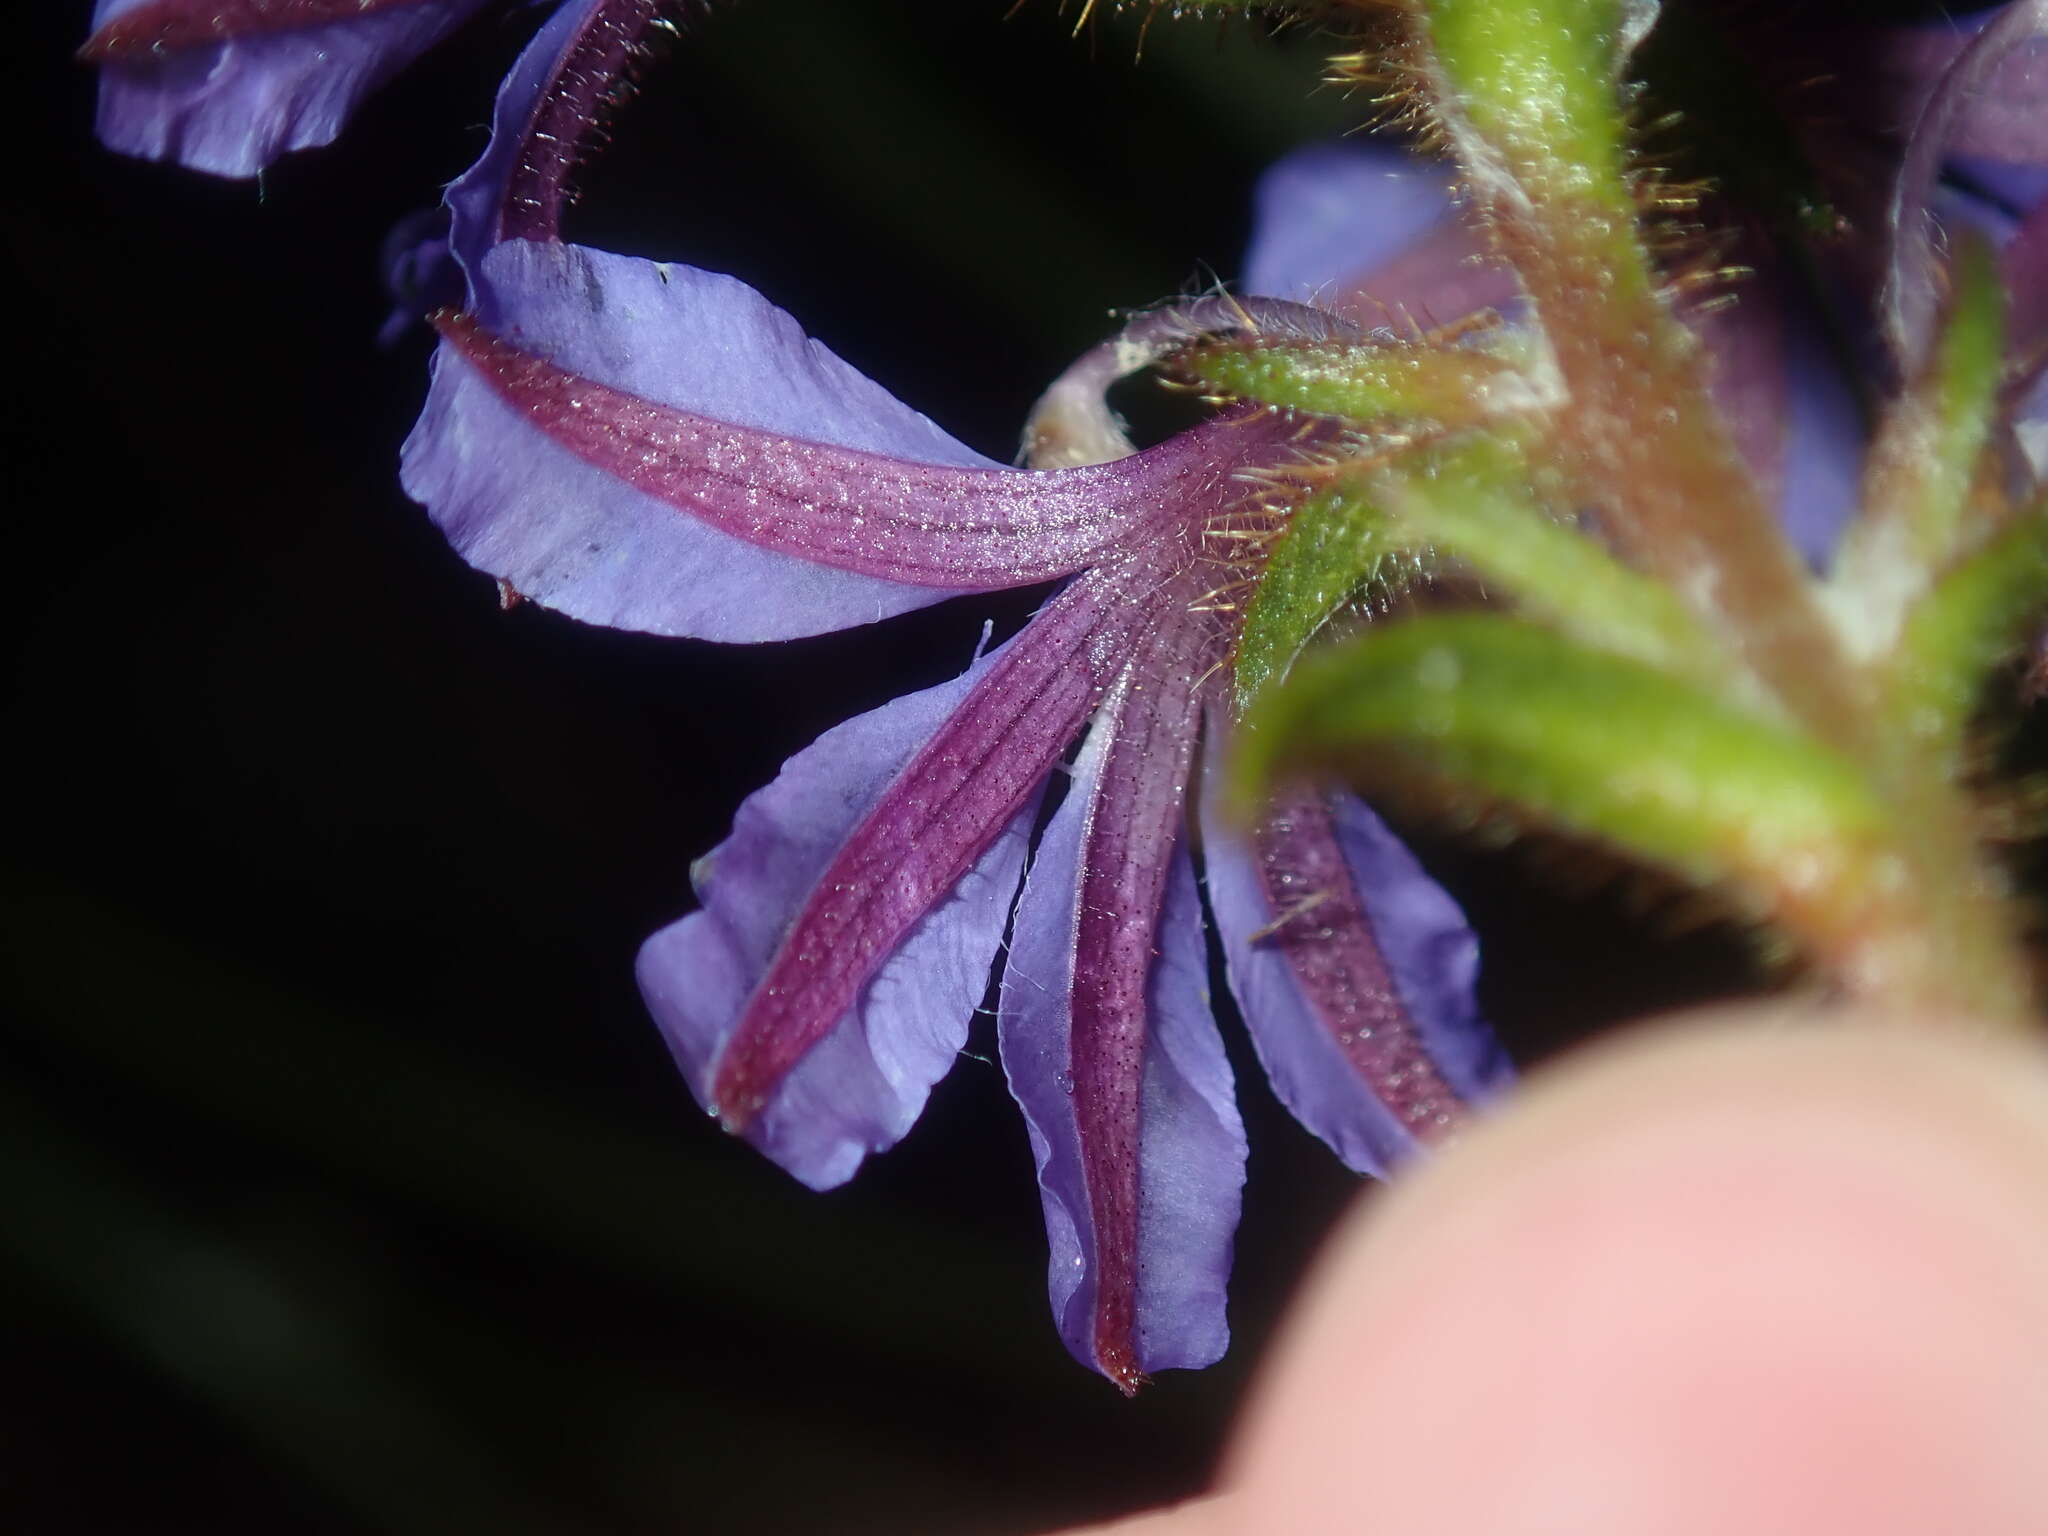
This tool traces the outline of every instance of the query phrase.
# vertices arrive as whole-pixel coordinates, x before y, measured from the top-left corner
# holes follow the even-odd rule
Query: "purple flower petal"
[[[1888,220],[1890,248],[1882,297],[1882,315],[1886,337],[1905,374],[1916,372],[1928,346],[1941,296],[1942,259],[1933,207],[1936,185],[1945,160],[1954,152],[1985,153],[2014,162],[2040,159],[2048,148],[2048,127],[2035,109],[2024,127],[2006,120],[2014,111],[2027,116],[2026,102],[2039,96],[2048,67],[2048,0],[2014,0],[1956,54],[1929,94],[1909,137],[1905,157],[1893,188]],[[1991,143],[1979,145],[1972,136],[1978,123],[1986,123]],[[2007,130],[2002,146],[1995,133],[2001,122]]]
[[[1686,318],[1712,354],[1714,398],[1763,493],[1779,506],[1781,525],[1811,565],[1823,566],[1860,501],[1862,465],[1869,432],[1847,374],[1814,315],[1787,300],[1782,281],[1769,257],[1758,254],[1753,275],[1735,292],[1737,303]]]
[[[1301,791],[1279,798],[1250,840],[1231,828],[1221,813],[1207,814],[1208,890],[1233,992],[1275,1092],[1300,1121],[1357,1172],[1380,1176],[1507,1086],[1512,1074],[1508,1059],[1476,1008],[1477,941],[1456,905],[1366,805],[1345,791]],[[1204,800],[1214,806],[1220,791],[1219,754],[1211,752]]]
[[[1835,354],[1816,316],[1806,306],[1780,305],[1784,352],[1784,460],[1778,495],[1781,524],[1797,549],[1815,569],[1823,568],[1861,504],[1863,469],[1871,431],[1842,359]]]
[[[1372,326],[1409,318],[1426,325],[1446,324],[1485,308],[1509,310],[1520,296],[1511,271],[1488,257],[1482,238],[1458,213],[1452,198],[1453,173],[1391,146],[1327,145],[1300,150],[1275,164],[1261,180],[1255,198],[1255,228],[1241,286],[1248,291],[1317,305]]]
[[[642,990],[697,1098],[712,1109],[716,1066],[746,1007],[823,876],[920,749],[937,735],[978,681],[1002,664],[991,655],[954,681],[898,700],[835,728],[789,761],[776,781],[744,802],[728,840],[694,867],[691,875],[704,908],[650,937],[637,962]],[[1038,794],[1034,787],[1020,808],[999,805],[986,819],[992,838],[947,890],[941,891],[861,985],[853,1005],[839,1009],[822,1039],[792,1068],[744,1129],[748,1139],[806,1184],[823,1189],[847,1180],[867,1154],[893,1145],[912,1125],[934,1083],[949,1069],[986,990],[1022,867]],[[928,843],[888,849],[909,869],[934,857]]]
[[[496,329],[499,315],[481,290],[483,257],[503,239],[556,240],[569,177],[585,138],[594,127],[664,9],[661,0],[565,0],[522,52],[497,93],[490,142],[481,158],[448,188],[444,197],[452,216],[452,249],[472,281],[473,309]]]
[[[1178,662],[1202,653],[1183,599],[1162,607],[1164,621],[1146,650],[1133,658],[1093,724],[1065,801],[1047,828],[1019,905],[1000,1000],[1000,1039],[1005,1070],[1026,1119],[1038,1167],[1051,1251],[1049,1282],[1055,1317],[1070,1351],[1129,1392],[1156,1369],[1200,1367],[1219,1357],[1228,1340],[1223,1301],[1246,1153],[1227,1068],[1208,1003],[1200,913],[1182,828],[1198,706],[1196,678]]]
[[[226,176],[250,176],[286,152],[331,142],[361,100],[386,78],[459,26],[484,0],[224,0],[100,0],[83,56],[102,67],[97,129],[109,148],[147,158],[176,160],[192,168]]]
[[[1208,472],[1209,461],[1171,444],[1117,465],[1045,475],[1006,469],[972,452],[805,337],[791,318],[733,278],[571,246],[514,240],[493,249],[483,264],[509,327],[502,341],[461,320],[447,324],[425,412],[403,451],[403,480],[467,560],[539,602],[593,623],[726,640],[776,640],[869,622],[965,591],[1018,586],[1066,574],[1181,495],[1183,476]]]
[[[1045,778],[1097,703],[1099,657],[1116,655],[1133,615],[1110,582],[1084,576],[1054,599],[1017,638],[954,684],[887,707],[824,736],[743,810],[732,839],[711,857],[705,909],[651,939],[641,961],[642,984],[699,1099],[799,1177],[820,1187],[847,1178],[864,1154],[901,1136],[959,1038],[940,1026],[956,1017],[959,1033],[985,988],[1029,823]],[[879,1074],[865,1065],[886,1055]]]
[[[2005,14],[1986,13],[1962,23],[1886,30],[1879,38],[1874,62],[1876,78],[1890,91],[1885,98],[1907,114],[1898,120],[1911,123],[1943,89],[1953,89],[1952,72],[1978,36],[1994,24],[2008,29],[2007,41],[1973,65],[1971,79],[1946,106],[1948,153],[2022,165],[2048,164],[2048,32],[2040,18],[2011,20],[2009,6]]]

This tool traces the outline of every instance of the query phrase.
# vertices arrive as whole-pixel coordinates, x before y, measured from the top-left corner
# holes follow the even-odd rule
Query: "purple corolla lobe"
[[[505,239],[556,240],[562,212],[573,196],[570,179],[593,130],[617,100],[620,86],[649,47],[649,38],[673,6],[665,0],[563,0],[517,59],[497,93],[489,143],[482,157],[448,188],[445,201],[453,220],[453,251],[475,284],[481,278],[476,266],[492,246]],[[496,320],[481,292],[474,308],[488,323]]]
[[[1973,28],[1956,33],[1937,28],[1906,36],[1898,44],[1916,103],[1888,208],[1889,247],[1882,292],[1882,319],[1887,339],[1904,372],[1912,372],[1925,355],[1945,288],[1942,214],[1975,222],[2003,243],[2006,281],[2013,298],[2009,338],[2020,383],[2038,373],[2048,349],[2048,232],[2048,177],[2048,27],[2048,0],[2014,0]],[[1961,168],[1985,188],[2015,200],[2002,210],[1981,199],[1943,198],[1942,174]]]
[[[1357,797],[1339,789],[1299,786],[1279,796],[1249,835],[1233,831],[1220,815],[1212,816],[1207,886],[1231,984],[1262,1065],[1281,1100],[1351,1168],[1381,1175],[1506,1086],[1512,1074],[1504,1054],[1475,1011],[1478,945],[1462,914],[1379,818]],[[1220,754],[1213,754],[1205,775],[1205,803],[1221,800]]]
[[[171,160],[225,177],[251,176],[286,152],[330,143],[368,93],[479,10],[489,0],[100,0],[82,57],[102,70],[97,129],[108,147],[140,157]]]

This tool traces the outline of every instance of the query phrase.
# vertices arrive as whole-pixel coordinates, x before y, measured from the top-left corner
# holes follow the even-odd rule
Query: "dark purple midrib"
[[[521,133],[498,213],[497,239],[558,240],[560,219],[568,194],[568,181],[586,137],[600,124],[600,113],[629,74],[630,67],[662,9],[664,0],[603,0],[566,44]]]
[[[1117,715],[1096,725],[1112,733],[1084,830],[1077,892],[1076,950],[1072,974],[1070,1055],[1080,1156],[1094,1243],[1092,1342],[1098,1367],[1128,1395],[1145,1380],[1136,1337],[1143,1074],[1149,1024],[1149,987],[1166,884],[1185,806],[1200,700],[1196,685],[1210,658],[1203,640],[1214,624],[1185,610],[1195,594],[1184,579],[1158,596],[1162,619],[1131,667],[1130,691],[1120,698]]]
[[[1341,847],[1332,813],[1319,793],[1299,790],[1277,797],[1255,835],[1255,866],[1268,909],[1278,925],[1264,942],[1280,948],[1304,997],[1354,1072],[1408,1134],[1425,1141],[1441,1136],[1464,1117],[1465,1105],[1431,1056],[1375,936],[1373,925]]]
[[[722,1051],[714,1075],[712,1098],[728,1130],[743,1130],[795,1064],[836,1025],[903,938],[959,881],[1029,799],[1097,704],[1101,682],[1095,660],[1133,616],[1118,600],[1113,580],[1090,573],[1059,594],[1012,643],[935,734],[907,763],[828,865],[774,955]],[[955,823],[948,814],[998,778],[989,765],[1013,753],[999,771],[1003,789]],[[922,789],[930,802],[922,817],[906,818],[906,801]],[[920,860],[905,862],[909,848],[919,849]]]
[[[377,12],[433,3],[437,0],[155,0],[108,20],[81,48],[78,56],[90,62],[116,62],[147,54],[206,46],[238,37],[317,27],[357,19]]]
[[[446,340],[496,394],[563,450],[676,509],[749,542],[840,569],[913,584],[960,589],[1001,589],[1069,575],[1142,523],[1169,518],[1184,482],[1218,469],[1214,435],[1241,429],[1211,426],[1117,464],[1049,472],[921,464],[863,451],[798,440],[677,410],[567,372],[492,335],[469,316],[443,316],[435,321]],[[745,474],[722,471],[712,461],[722,453],[747,457]]]

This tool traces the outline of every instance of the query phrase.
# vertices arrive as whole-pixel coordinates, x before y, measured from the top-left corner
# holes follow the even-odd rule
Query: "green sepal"
[[[1233,795],[1247,816],[1277,781],[1299,770],[1347,770],[1371,786],[1376,768],[1403,782],[1420,772],[1480,808],[1504,801],[1541,821],[1668,867],[1700,885],[1728,883],[1762,897],[1766,910],[1782,889],[1854,889],[1886,824],[1883,807],[1856,765],[1797,730],[1738,706],[1661,670],[1502,614],[1460,613],[1421,617],[1377,628],[1301,659],[1284,685],[1268,693],[1234,736]]]
[[[1283,677],[1308,642],[1363,586],[1419,571],[1414,561],[1397,560],[1381,535],[1382,515],[1367,497],[1348,487],[1313,496],[1298,507],[1273,547],[1265,570],[1246,608],[1235,661],[1235,695],[1241,713],[1273,683]]]
[[[1985,531],[1972,516],[1972,495],[1998,415],[2005,346],[2006,297],[1996,254],[1984,239],[1966,230],[1958,238],[1951,268],[1955,290],[1946,324],[1923,375],[1892,409],[1873,445],[1865,508],[1845,535],[1830,575],[1828,597],[1854,652],[1876,656],[1892,645],[1908,607]]]
[[[1892,663],[1891,702],[1898,725],[1920,740],[1948,753],[1955,750],[1992,669],[2025,641],[2027,626],[2048,611],[2048,502],[2038,502],[1976,552],[1950,569],[1910,613]]]
[[[1921,393],[1927,424],[1910,448],[1917,472],[1901,511],[1910,523],[1918,550],[1931,568],[1951,559],[1966,535],[1966,503],[1998,409],[2005,350],[2006,300],[1998,257],[1986,239],[1967,229],[1958,236],[1953,261],[1954,303]]]
[[[1390,424],[1397,428],[1463,426],[1496,414],[1531,411],[1546,402],[1514,357],[1469,348],[1436,347],[1412,342],[1310,342],[1251,338],[1195,347],[1179,355],[1170,366],[1178,376],[1211,394],[1234,400],[1247,400],[1341,419],[1364,426]]]
[[[1433,454],[1417,472],[1382,475],[1379,498],[1385,509],[1384,543],[1429,552],[1436,561],[1456,561],[1490,589],[1569,638],[1650,664],[1732,696],[1743,694],[1745,674],[1672,590],[1625,565],[1592,537],[1550,515],[1532,485],[1531,470],[1512,440],[1474,435]]]

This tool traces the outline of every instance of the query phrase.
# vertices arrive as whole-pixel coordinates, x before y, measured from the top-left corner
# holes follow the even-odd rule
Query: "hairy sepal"
[[[1984,536],[2003,504],[1991,487],[1977,494],[2000,410],[2007,306],[1997,258],[1986,242],[1967,233],[1958,243],[1953,265],[1954,297],[1949,317],[1918,380],[1891,408],[1872,451],[1863,510],[1845,538],[1828,584],[1829,603],[1852,654],[1867,659],[1883,655],[1896,641],[1906,612],[1948,566]]]
[[[1472,348],[1446,348],[1388,337],[1362,342],[1311,343],[1257,338],[1192,348],[1174,361],[1173,372],[1205,392],[1229,400],[1245,400],[1339,419],[1362,427],[1391,426],[1408,433],[1464,427],[1501,414],[1525,414],[1556,402],[1556,394],[1520,365],[1526,360]]]
[[[1370,783],[1378,772],[1428,775],[1475,809],[1503,802],[1545,824],[1613,846],[1698,883],[1732,889],[1758,918],[1777,917],[1837,948],[1857,926],[1861,891],[1882,884],[1884,809],[1855,764],[1795,729],[1730,703],[1668,672],[1497,613],[1422,617],[1372,630],[1300,662],[1286,685],[1263,699],[1240,734],[1233,796],[1248,819],[1281,776],[1337,766]]]
[[[1908,616],[1891,664],[1891,704],[1900,728],[1953,762],[1990,673],[2024,643],[2029,625],[2048,609],[2048,502],[2038,502],[1973,554],[1945,573]]]
[[[1552,514],[1535,468],[1515,438],[1473,435],[1369,477],[1368,499],[1383,510],[1382,547],[1460,566],[1478,578],[1492,596],[1505,599],[1570,639],[1683,676],[1727,697],[1755,699],[1758,693],[1739,664],[1669,588],[1627,567],[1588,533]]]
[[[1309,641],[1365,587],[1375,584],[1390,589],[1421,570],[1413,561],[1395,562],[1384,534],[1384,513],[1367,496],[1344,487],[1312,496],[1298,507],[1273,544],[1266,568],[1247,605],[1235,660],[1235,699],[1240,713],[1250,709],[1266,690],[1283,678]]]

